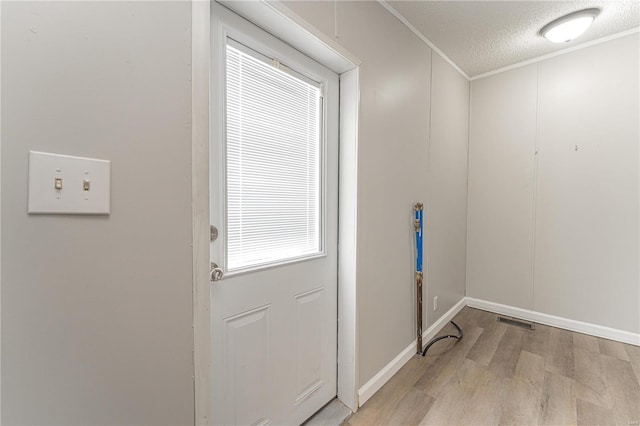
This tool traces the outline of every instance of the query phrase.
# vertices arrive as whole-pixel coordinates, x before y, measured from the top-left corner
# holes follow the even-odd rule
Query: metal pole
[[[416,292],[417,334],[417,352],[418,354],[422,353],[422,322],[423,302],[422,298],[423,290],[423,268],[422,264],[423,246],[423,203],[417,203],[414,207],[415,218],[414,223],[416,235]]]

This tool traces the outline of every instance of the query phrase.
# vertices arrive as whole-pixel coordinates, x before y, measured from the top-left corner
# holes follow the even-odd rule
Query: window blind
[[[321,252],[321,144],[322,101],[320,87],[275,67],[245,48],[229,43],[226,50],[226,163],[227,269],[231,271],[313,255]]]

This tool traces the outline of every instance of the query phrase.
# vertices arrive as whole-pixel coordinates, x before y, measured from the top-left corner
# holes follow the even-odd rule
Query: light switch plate
[[[29,158],[28,214],[110,214],[110,161],[72,156],[30,151]]]

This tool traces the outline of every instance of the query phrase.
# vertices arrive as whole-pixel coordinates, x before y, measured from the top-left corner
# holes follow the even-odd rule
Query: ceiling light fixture
[[[566,43],[576,38],[582,34],[590,27],[596,16],[600,13],[600,9],[596,8],[590,8],[571,13],[561,17],[547,24],[540,30],[540,34],[553,43]]]

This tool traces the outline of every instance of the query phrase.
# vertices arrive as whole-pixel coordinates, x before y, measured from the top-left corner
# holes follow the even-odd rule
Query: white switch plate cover
[[[110,161],[40,152],[29,151],[28,214],[110,214]],[[56,178],[62,179],[62,189],[58,190],[54,187]],[[86,192],[82,186],[85,180],[90,181],[90,189]]]

